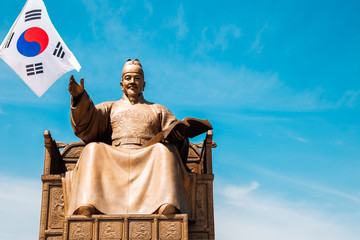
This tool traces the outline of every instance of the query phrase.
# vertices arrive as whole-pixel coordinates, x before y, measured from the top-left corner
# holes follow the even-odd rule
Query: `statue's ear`
[[[144,91],[146,83],[145,80],[143,84],[143,89],[142,90]]]
[[[122,91],[123,89],[123,82],[121,80],[120,84]]]

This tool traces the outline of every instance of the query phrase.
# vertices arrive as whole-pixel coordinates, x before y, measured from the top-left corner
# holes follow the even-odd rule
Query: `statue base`
[[[127,215],[93,215],[92,217],[80,216],[75,215],[65,217],[64,230],[62,238],[64,240],[124,240],[148,240],[152,239],[171,240],[188,240],[188,214],[182,214],[166,215],[150,214],[143,215],[135,214],[131,214]]]

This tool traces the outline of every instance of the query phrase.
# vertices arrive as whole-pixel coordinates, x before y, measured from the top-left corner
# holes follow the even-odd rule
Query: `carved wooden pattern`
[[[159,224],[159,239],[162,240],[180,240],[182,237],[181,224],[180,222],[168,221],[160,221]]]
[[[61,152],[61,156],[64,158],[79,158],[83,149],[85,145],[85,143],[81,142],[76,142],[66,145],[66,146]]]
[[[64,153],[63,157],[70,158],[79,158],[84,147],[85,146],[76,146],[78,147],[73,147],[68,151],[65,153]]]
[[[61,187],[51,187],[50,189],[50,193],[49,214],[49,228],[54,229],[61,229],[63,228],[64,216],[64,206],[63,195],[63,191]]]
[[[100,222],[99,233],[99,239],[102,240],[118,240],[122,239],[123,230],[122,223],[123,222],[107,221],[102,221],[104,222]]]
[[[69,240],[91,240],[92,238],[92,222],[72,222],[70,223]]]
[[[207,225],[207,189],[205,184],[199,184],[196,189],[196,203],[195,207],[196,211],[196,223],[194,223],[198,226],[206,227]]]
[[[67,171],[71,171],[75,168],[76,164],[77,163],[66,163],[65,166],[67,170]]]
[[[194,144],[190,143],[189,149],[188,156],[189,159],[187,160],[193,160],[191,161],[198,160],[199,160],[200,156],[200,152],[199,150]]]
[[[49,195],[48,192],[48,184],[43,184],[42,197],[41,210],[40,227],[40,237],[44,237],[45,235],[45,233],[44,233],[47,228],[47,224],[48,208]]]
[[[186,164],[188,168],[189,168],[191,172],[201,174],[201,165],[200,165],[196,163],[188,163]]]
[[[197,168],[196,164],[194,164],[188,163],[187,166],[191,171],[192,172],[196,172]]]
[[[130,228],[129,234],[130,240],[149,240],[153,237],[151,237],[152,233],[151,229],[152,225],[151,222],[145,221],[131,221],[129,224],[129,230]]]

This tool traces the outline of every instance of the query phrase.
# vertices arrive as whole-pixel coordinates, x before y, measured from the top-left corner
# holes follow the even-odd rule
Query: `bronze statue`
[[[95,106],[84,88],[84,80],[83,77],[78,85],[72,75],[69,82],[69,91],[71,95],[71,122],[75,134],[87,143],[74,170],[67,172],[63,179],[65,209],[66,215],[78,214],[89,215],[96,213],[113,214],[149,214],[153,213],[168,214],[179,212],[188,214],[188,207],[187,203],[192,185],[192,178],[186,170],[181,159],[182,154],[181,149],[189,149],[180,146],[186,145],[186,139],[183,131],[171,131],[171,135],[168,140],[145,147],[141,147],[150,141],[157,134],[167,128],[178,119],[164,106],[146,101],[143,96],[145,85],[143,70],[139,60],[129,60],[125,63],[122,73],[121,89],[124,93],[119,101],[105,102]]]

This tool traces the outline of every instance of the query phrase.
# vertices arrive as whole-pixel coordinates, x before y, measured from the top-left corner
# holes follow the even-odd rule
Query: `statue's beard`
[[[142,92],[139,93],[134,91],[128,91],[125,93],[131,104],[133,104],[137,103],[139,99],[142,94]]]

